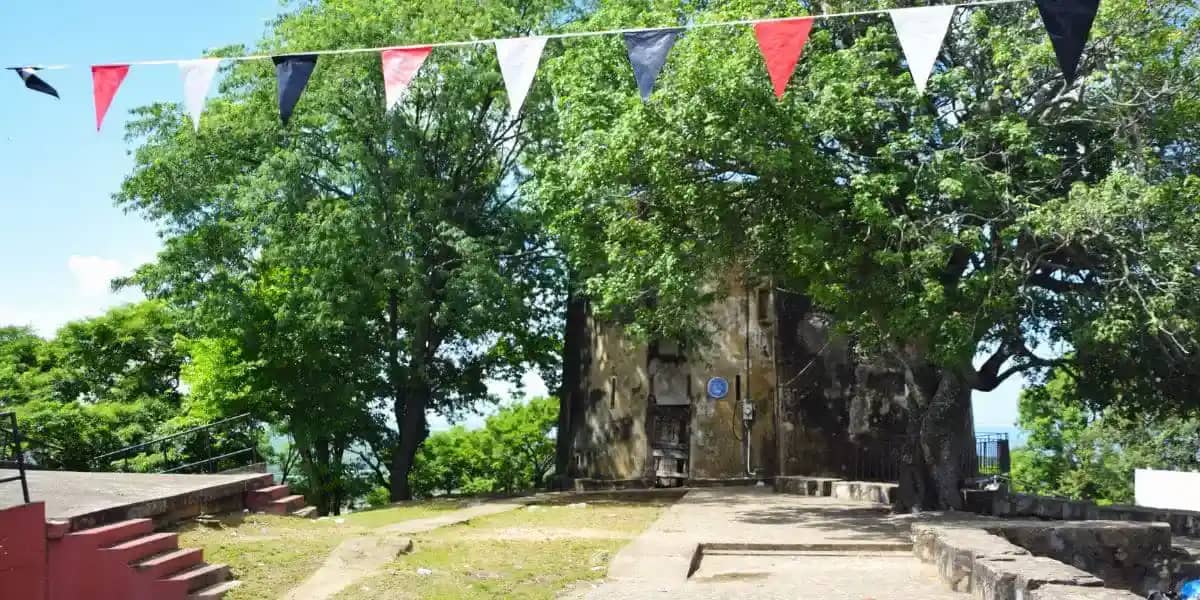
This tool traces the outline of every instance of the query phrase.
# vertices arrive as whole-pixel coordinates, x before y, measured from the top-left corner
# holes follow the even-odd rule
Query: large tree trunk
[[[586,335],[587,301],[572,289],[568,291],[562,360],[562,374],[561,387],[558,392],[559,404],[555,460],[555,487],[565,490],[571,477],[571,460],[573,453],[573,411],[579,394],[583,364],[583,351]]]
[[[330,493],[332,486],[327,443],[321,436],[310,437],[303,432],[297,431],[294,436],[295,443],[301,459],[301,468],[307,480],[308,488],[305,500],[316,507],[319,515],[324,516],[329,515],[333,509],[334,494]]]
[[[908,424],[902,456],[897,507],[899,511],[956,510],[963,508],[961,488],[963,482],[972,475],[975,449],[971,408],[971,388],[962,372],[927,365],[917,366],[907,363],[905,369],[909,391]]]
[[[409,483],[409,474],[412,468],[417,450],[427,436],[426,409],[428,405],[429,391],[427,385],[416,383],[409,387],[396,401],[395,412],[400,431],[398,446],[392,454],[390,495],[392,501],[412,500],[412,493]]]

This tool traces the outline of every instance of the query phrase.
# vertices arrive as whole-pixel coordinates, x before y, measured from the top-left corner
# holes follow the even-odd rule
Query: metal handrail
[[[95,457],[93,461],[97,463],[108,457],[143,449],[150,446],[190,434],[213,428],[231,422],[242,420],[247,420],[251,417],[250,413],[244,413],[239,415],[187,430],[136,445],[124,448]]]
[[[6,412],[0,413],[0,420],[8,418],[11,424],[12,446],[14,452],[18,470],[18,475],[0,479],[0,483],[5,483],[19,480],[21,483],[23,498],[25,504],[30,503],[30,499],[23,452],[21,448],[21,439],[15,412]]]
[[[166,474],[175,472],[207,463],[247,453],[255,452],[255,448],[245,448],[243,449],[223,454],[219,456],[213,457],[179,466],[166,470],[160,472]]]
[[[93,468],[97,470],[112,470],[115,463],[123,461],[123,465],[116,470],[128,470],[130,459],[140,455],[155,454],[161,449],[163,463],[157,473],[171,473],[182,472],[206,465],[212,465],[213,472],[222,461],[236,456],[249,455],[251,463],[257,459],[257,423],[248,412],[201,426],[192,428],[97,456],[92,461]],[[174,461],[168,458],[169,442],[198,434],[203,437],[202,443],[207,448],[207,458],[173,466]],[[213,456],[214,433],[224,433],[234,435],[242,433],[239,428],[244,425],[252,426],[244,432],[251,436],[247,447]],[[196,439],[192,440],[183,444],[192,445]]]

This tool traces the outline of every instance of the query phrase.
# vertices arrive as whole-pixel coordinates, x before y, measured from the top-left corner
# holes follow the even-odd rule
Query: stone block
[[[1031,591],[1028,597],[1029,600],[1144,600],[1142,597],[1126,591],[1103,588],[1067,586],[1063,585],[1048,585]]]
[[[779,476],[774,479],[774,488],[776,492],[804,496],[827,497],[831,496],[833,484],[842,480],[830,478],[799,476]]]
[[[893,504],[898,486],[897,484],[866,482],[857,482],[837,481],[832,484],[832,497],[840,499],[874,503],[888,505]]]
[[[935,566],[941,578],[951,590],[974,593],[976,597],[985,600],[1027,600],[1032,591],[1055,585],[1071,588],[1119,588],[1141,593],[1160,588],[1168,582],[1170,560],[1171,527],[1165,523],[1018,521],[979,519],[948,522],[914,523],[912,527],[913,549],[918,558]],[[1108,595],[1076,590],[1088,594],[1078,598],[1100,600],[1133,598],[1126,592],[1114,592]]]
[[[1112,585],[1140,590],[1152,588],[1165,577],[1160,568],[1166,559],[1171,547],[1171,529],[1167,523],[1137,523],[1106,521],[1086,522],[1048,522],[1010,523],[988,528],[993,532],[1036,555],[1049,557],[1096,575]]]
[[[989,514],[992,512],[996,496],[1000,495],[997,491],[987,490],[963,490],[964,504],[966,511],[978,514]]]
[[[976,562],[982,559],[1026,555],[1028,552],[976,526],[970,525],[913,524],[914,552],[921,561],[934,563],[941,578],[951,590],[962,592],[972,592],[973,580],[972,573]]]
[[[1029,592],[1047,585],[1063,585],[1075,587],[1103,587],[1103,582],[1090,574],[1048,558],[1025,555],[1010,555],[1012,556],[979,558],[974,562],[971,578],[971,587],[977,599],[984,600],[1023,600],[1029,597]]]

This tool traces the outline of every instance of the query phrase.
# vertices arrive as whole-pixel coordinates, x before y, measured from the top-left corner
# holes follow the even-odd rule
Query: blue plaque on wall
[[[707,385],[707,392],[710,397],[716,399],[723,399],[728,395],[729,389],[729,383],[725,378],[719,377],[713,377],[708,380]]]

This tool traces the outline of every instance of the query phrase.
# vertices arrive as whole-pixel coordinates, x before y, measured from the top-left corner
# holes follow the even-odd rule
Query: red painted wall
[[[43,503],[37,502],[0,510],[0,599],[25,600],[44,600],[46,596],[46,569],[47,565],[45,508]]]

